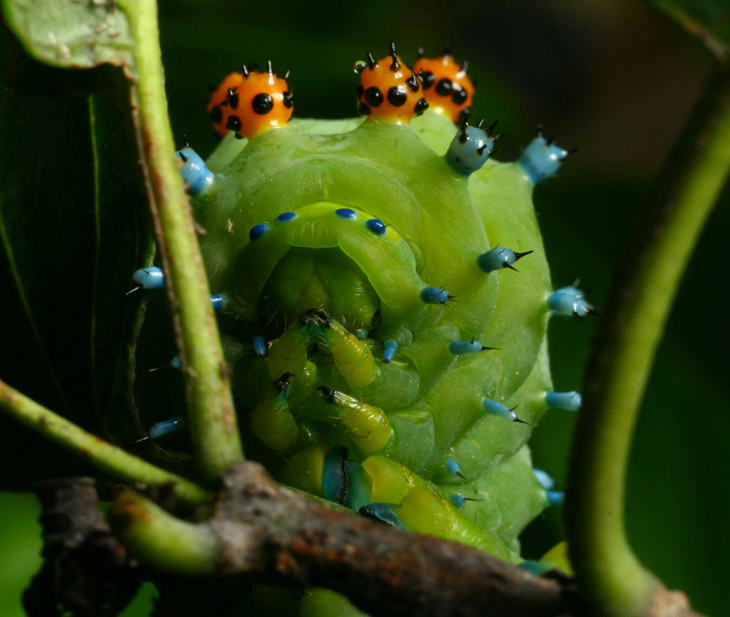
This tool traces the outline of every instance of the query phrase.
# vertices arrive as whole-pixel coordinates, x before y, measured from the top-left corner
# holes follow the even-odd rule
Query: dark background
[[[580,277],[594,304],[602,306],[616,263],[625,256],[623,246],[653,179],[699,92],[712,61],[700,44],[646,5],[627,1],[499,2],[386,2],[374,0],[362,4],[297,2],[251,3],[216,0],[161,0],[161,34],[173,131],[179,144],[184,132],[198,152],[207,156],[216,141],[204,114],[207,87],[241,64],[272,60],[276,71],[290,70],[297,117],[344,117],[355,113],[353,63],[371,50],[378,58],[393,39],[406,63],[414,61],[419,44],[434,56],[449,41],[457,60],[469,59],[471,76],[479,81],[474,107],[476,118],[497,119],[504,136],[496,159],[513,161],[532,137],[538,122],[565,147],[581,147],[558,175],[536,189],[535,200],[556,287]],[[657,360],[636,433],[627,492],[626,513],[630,540],[641,560],[670,586],[686,591],[697,609],[715,615],[727,614],[727,592],[722,583],[730,563],[730,500],[728,493],[730,419],[728,413],[728,301],[730,282],[726,250],[730,197],[727,189],[702,237],[679,292]],[[35,508],[29,499],[0,497],[0,615],[16,615],[19,590],[35,566],[31,559]],[[556,390],[578,389],[596,321],[556,320],[551,325],[552,365]],[[564,480],[574,414],[554,410],[542,421],[533,440],[535,465]],[[553,508],[527,530],[525,554],[535,558],[561,539],[560,509]]]

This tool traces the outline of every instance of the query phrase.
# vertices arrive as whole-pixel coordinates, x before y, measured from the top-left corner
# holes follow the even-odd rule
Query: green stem
[[[190,505],[198,505],[212,500],[212,494],[195,484],[172,473],[163,470],[85,431],[76,425],[32,400],[0,381],[0,409],[4,409],[14,419],[43,435],[107,473],[123,481],[133,483],[143,483],[156,486],[173,483],[178,498]]]
[[[212,574],[216,571],[218,562],[218,548],[217,539],[210,527],[186,522],[175,518],[147,499],[131,490],[126,490],[115,496],[115,502],[107,513],[107,517],[114,533],[123,545],[145,563],[163,571],[192,576],[200,576]]]
[[[243,454],[230,387],[228,370],[221,350],[216,322],[209,299],[210,295],[189,207],[174,151],[174,143],[168,118],[159,41],[156,4],[154,0],[123,0],[119,5],[127,14],[135,41],[135,54],[138,82],[134,89],[141,122],[139,138],[144,156],[153,217],[165,275],[175,330],[179,345],[189,402],[189,425],[197,463],[203,476],[211,480],[233,463],[242,460]]]
[[[640,218],[641,224],[624,254],[628,256],[617,273],[597,338],[596,347],[588,367],[584,387],[584,404],[576,427],[571,458],[565,514],[570,556],[584,599],[597,614],[625,617],[640,615],[647,607],[657,586],[656,578],[644,569],[633,553],[626,538],[624,522],[624,486],[632,433],[655,352],[683,272],[703,225],[724,185],[730,169],[730,72],[726,69],[710,78],[705,93],[660,176],[653,194]]]

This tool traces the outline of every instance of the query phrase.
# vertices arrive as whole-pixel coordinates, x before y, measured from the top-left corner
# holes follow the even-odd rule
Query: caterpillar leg
[[[352,334],[336,320],[329,319],[323,330],[323,337],[334,359],[334,364],[341,375],[350,387],[357,389],[365,388],[373,382],[380,373],[369,345]]]
[[[255,408],[250,416],[249,425],[253,433],[267,446],[276,451],[282,452],[290,449],[296,444],[299,432],[298,426],[289,408],[288,399],[292,374],[284,372],[274,384],[276,392],[273,396],[266,396]]]
[[[365,453],[374,453],[386,448],[393,436],[393,432],[385,412],[381,409],[359,401],[339,391],[331,389],[325,386],[319,386],[318,391],[330,405],[335,414],[335,417],[340,419],[347,428],[354,443]]]
[[[314,341],[318,341],[331,356],[331,366],[327,361],[319,362],[322,366],[320,384],[335,385],[344,381],[342,385],[357,391],[359,396],[374,406],[387,405],[394,409],[405,408],[418,398],[420,383],[418,369],[407,353],[401,353],[396,357],[399,346],[396,340],[389,339],[382,347],[376,339],[368,338],[360,329],[353,334],[338,320],[327,315],[321,311],[309,311],[311,332]],[[317,317],[316,324],[311,318],[315,313]]]
[[[296,401],[303,400],[302,391],[311,392],[317,379],[320,384],[338,383],[359,391],[368,402],[374,396],[378,401],[387,399],[389,405],[398,408],[404,407],[417,398],[420,382],[417,368],[407,354],[402,354],[393,362],[397,347],[391,346],[385,359],[377,360],[373,349],[380,347],[374,340],[366,338],[362,339],[352,333],[339,321],[320,310],[313,309],[306,312],[277,339],[272,343],[266,358],[270,379],[284,372],[292,372],[297,376],[292,392],[297,394]]]

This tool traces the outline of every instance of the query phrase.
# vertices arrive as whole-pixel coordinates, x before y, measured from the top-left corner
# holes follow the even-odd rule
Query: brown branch
[[[568,597],[556,580],[538,579],[522,570],[479,551],[459,544],[403,531],[311,504],[274,484],[260,466],[248,463],[235,466],[222,477],[227,498],[219,516],[210,523],[222,540],[221,568],[226,572],[248,572],[261,574],[272,580],[308,586],[325,586],[345,594],[362,609],[376,615],[469,615],[488,614],[492,616],[557,615],[568,611]]]
[[[223,475],[223,491],[214,516],[201,526],[191,526],[191,534],[213,534],[217,540],[214,571],[227,575],[245,575],[261,582],[290,585],[327,587],[346,595],[362,610],[378,616],[460,616],[488,614],[492,617],[528,616],[543,617],[573,614],[573,586],[568,578],[537,578],[518,568],[477,550],[455,543],[399,530],[313,504],[288,489],[278,486],[257,463],[246,462],[235,465]],[[113,528],[126,544],[142,558],[156,551],[153,538],[163,537],[161,517],[168,516],[150,504],[146,508],[137,496],[124,493],[109,514]],[[145,526],[155,530],[154,534],[145,533]]]
[[[156,569],[140,571],[113,537],[100,514],[93,480],[81,479],[54,481],[41,486],[46,564],[26,596],[29,615],[55,615],[59,605],[76,611],[77,615],[100,615],[101,605],[123,607],[143,576],[152,576],[162,596],[158,614],[210,615],[222,613],[241,600],[241,587],[244,579],[299,588],[311,586],[327,587],[346,595],[360,608],[375,616],[488,616],[493,617],[580,616],[573,580],[561,575],[539,579],[518,568],[463,545],[399,530],[309,502],[305,497],[276,484],[257,463],[247,462],[236,465],[222,476],[222,488],[211,518],[201,525],[183,522],[129,489],[122,489],[108,515],[113,531],[130,550]],[[683,593],[660,591],[644,617],[698,617],[688,607]],[[204,576],[191,585],[189,575]]]

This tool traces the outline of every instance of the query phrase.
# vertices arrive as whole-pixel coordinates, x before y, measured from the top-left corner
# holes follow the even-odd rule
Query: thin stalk
[[[118,3],[129,19],[135,42],[136,71],[138,79],[134,92],[141,125],[139,135],[151,197],[152,214],[164,269],[174,326],[187,387],[189,424],[196,461],[203,476],[211,480],[236,461],[242,460],[243,454],[230,387],[228,371],[221,349],[216,322],[209,299],[210,295],[189,207],[180,174],[168,117],[158,30],[156,1],[152,0],[124,0]]]
[[[212,499],[211,493],[186,479],[161,469],[117,447],[82,429],[68,420],[46,408],[0,381],[0,409],[4,409],[9,415],[22,424],[34,430],[90,463],[99,469],[122,481],[132,483],[142,483],[157,486],[173,483],[176,494],[180,500],[190,505],[199,505]]]
[[[624,617],[640,615],[649,606],[658,582],[640,563],[630,548],[625,532],[624,515],[625,478],[632,434],[656,349],[683,273],[704,223],[726,182],[730,168],[730,71],[723,69],[708,80],[706,91],[668,160],[645,210],[614,281],[584,383],[584,404],[576,428],[570,464],[565,514],[570,556],[584,599],[597,614]]]

